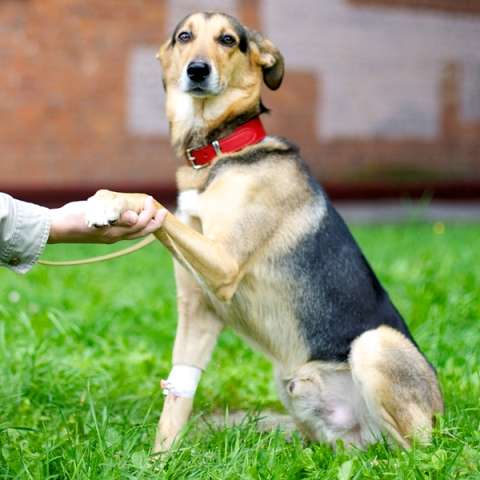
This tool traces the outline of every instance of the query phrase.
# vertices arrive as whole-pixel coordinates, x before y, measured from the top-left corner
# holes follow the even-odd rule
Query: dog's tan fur
[[[354,341],[348,363],[309,362],[308,349],[289,300],[289,292],[296,287],[295,280],[272,268],[271,259],[295,250],[299,238],[322,222],[326,207],[307,188],[301,171],[285,155],[275,154],[283,148],[283,143],[268,136],[260,145],[268,159],[259,163],[237,164],[210,179],[210,168],[195,170],[188,166],[179,167],[177,178],[180,197],[178,216],[167,214],[162,229],[155,234],[174,256],[178,299],[178,328],[173,353],[173,363],[206,368],[218,336],[224,326],[230,326],[268,356],[274,364],[280,396],[301,429],[308,437],[333,443],[340,438],[350,444],[365,445],[387,432],[403,446],[408,446],[415,434],[427,441],[431,430],[433,413],[442,411],[442,401],[435,376],[423,357],[402,334],[385,326],[366,332]],[[259,113],[262,78],[271,88],[278,88],[283,72],[283,61],[279,52],[271,43],[255,32],[249,32],[247,55],[234,48],[224,48],[214,40],[224,31],[239,40],[231,18],[220,14],[194,14],[186,19],[180,28],[193,32],[194,40],[184,45],[168,41],[160,48],[159,57],[163,66],[172,143],[179,158],[184,159],[186,149],[207,144],[214,132],[229,133],[221,127],[245,112]],[[190,415],[193,400],[169,395],[165,400],[154,451],[160,451],[170,447]],[[215,66],[219,91],[215,96],[196,97],[182,91],[180,78],[187,63],[198,57],[206,58]],[[99,191],[94,198],[101,204],[121,201],[120,212],[128,209],[141,210],[145,195]],[[258,151],[260,147],[254,144],[237,155]],[[188,192],[196,199],[191,205],[184,201]],[[319,411],[325,412],[320,420],[316,418]],[[419,375],[408,375],[409,369],[414,371]]]
[[[262,69],[268,69],[281,62],[281,57],[277,49],[268,41],[257,35],[256,41],[252,41],[249,55],[245,56],[237,49],[228,49],[222,48],[212,40],[220,34],[226,32],[239,39],[228,19],[221,15],[214,15],[207,20],[202,13],[191,15],[184,23],[183,28],[195,34],[195,40],[179,48],[171,48],[171,40],[167,41],[160,49],[158,56],[162,64],[167,92],[166,110],[170,126],[171,141],[179,158],[184,157],[186,148],[204,144],[206,136],[231,118],[256,106],[260,93],[262,81]],[[193,58],[209,58],[215,64],[219,82],[223,94],[214,97],[198,98],[191,102],[191,98],[180,91],[178,84],[183,68]]]
[[[309,362],[294,372],[287,387],[287,396],[285,400],[297,413],[298,426],[305,435],[314,440],[334,441],[340,436],[347,444],[366,445],[376,439],[380,439],[382,434],[386,432],[403,447],[408,448],[413,438],[427,443],[430,439],[432,420],[432,412],[443,412],[443,403],[434,373],[420,354],[402,334],[386,326],[382,326],[375,330],[371,330],[359,336],[353,343],[348,364],[335,364],[320,362]],[[309,421],[315,409],[333,410],[330,404],[334,402],[337,407],[340,402],[349,403],[355,408],[361,424],[351,428],[347,421],[343,430],[338,430],[322,423],[315,429]]]

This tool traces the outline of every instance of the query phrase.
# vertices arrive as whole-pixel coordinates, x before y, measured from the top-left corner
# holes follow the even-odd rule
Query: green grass
[[[36,267],[25,277],[4,270],[0,272],[0,478],[69,479],[211,478],[216,479],[431,479],[480,478],[480,402],[479,348],[480,226],[447,225],[444,234],[435,234],[430,224],[354,228],[354,234],[410,326],[421,347],[438,368],[446,400],[446,413],[435,434],[433,444],[407,452],[380,444],[364,452],[338,447],[336,452],[324,445],[305,445],[296,435],[288,441],[280,432],[256,433],[255,413],[267,408],[281,409],[275,394],[269,363],[230,332],[224,332],[209,369],[202,378],[195,404],[195,420],[173,454],[154,464],[148,457],[163,399],[158,382],[167,375],[175,327],[175,298],[171,260],[161,246],[153,245],[140,253],[105,264],[64,269]],[[236,427],[219,429],[198,418],[201,414],[247,408],[253,418]],[[104,252],[107,247],[57,246],[48,250],[49,258],[71,258]]]

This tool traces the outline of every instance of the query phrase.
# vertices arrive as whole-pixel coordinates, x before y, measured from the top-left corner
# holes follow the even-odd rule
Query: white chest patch
[[[200,207],[200,197],[197,189],[191,189],[180,192],[177,200],[178,206],[178,210],[177,215],[184,217],[191,217],[189,216],[199,217]]]
[[[195,120],[195,116],[193,100],[191,96],[182,92],[179,88],[172,88],[171,92],[167,95],[166,102],[167,112],[169,120],[171,123],[172,128],[182,132],[190,129],[194,126]]]
[[[193,123],[194,117],[194,111],[192,98],[188,95],[184,94],[179,94],[177,97],[175,113],[176,121],[190,124]]]

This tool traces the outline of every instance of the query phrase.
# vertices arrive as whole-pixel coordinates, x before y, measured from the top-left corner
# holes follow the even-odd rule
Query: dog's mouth
[[[195,97],[213,97],[217,96],[221,93],[222,89],[220,86],[205,85],[201,85],[193,83],[189,84],[184,90],[184,92],[189,94]]]
[[[210,89],[199,86],[193,86],[187,90],[187,93],[197,97],[200,97],[213,96],[217,94],[213,92]]]

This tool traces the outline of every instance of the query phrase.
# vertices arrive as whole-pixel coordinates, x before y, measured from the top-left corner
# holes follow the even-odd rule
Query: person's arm
[[[69,203],[60,208],[51,210],[51,225],[48,243],[114,243],[120,240],[129,240],[139,238],[155,231],[161,226],[167,210],[157,208],[152,197],[147,197],[142,210],[138,214],[133,211],[123,212],[119,219],[112,225],[98,228],[93,226],[89,227],[86,222],[87,202],[83,201]]]
[[[48,239],[50,228],[50,214],[48,209],[37,205],[17,200],[6,194],[0,192],[0,265],[5,266],[19,273],[24,273],[28,271],[37,260],[43,250]]]
[[[87,201],[69,203],[60,208],[51,210],[37,205],[17,200],[6,194],[0,193],[0,266],[5,266],[19,273],[25,273],[35,264],[47,243],[113,243],[117,241],[139,238],[155,231],[161,227],[166,211],[157,209],[151,197],[146,200],[144,210],[138,214],[132,211],[124,212],[115,225],[100,228],[88,227],[85,221]]]

